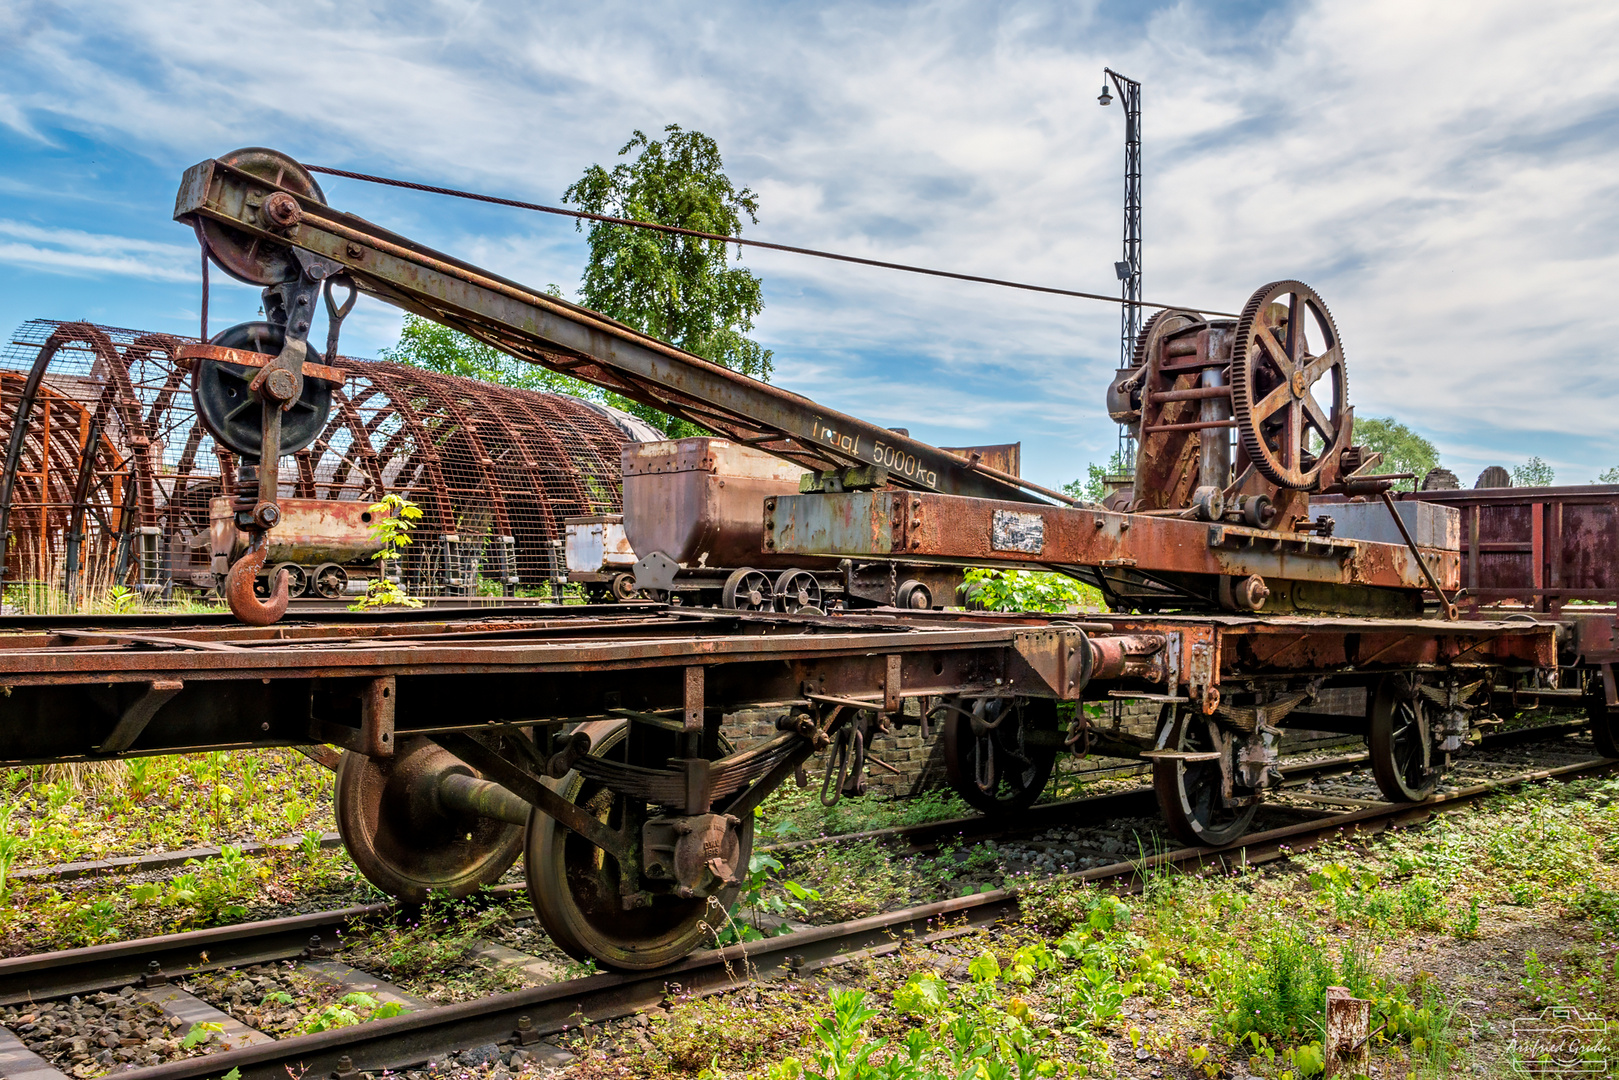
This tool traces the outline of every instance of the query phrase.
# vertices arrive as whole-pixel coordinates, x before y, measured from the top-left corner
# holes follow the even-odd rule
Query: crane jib
[[[175,206],[176,220],[224,227],[239,259],[253,257],[276,268],[319,266],[318,272],[347,274],[365,293],[462,331],[505,352],[648,405],[819,473],[865,466],[883,470],[885,482],[924,491],[1034,503],[1064,498],[1009,475],[875,424],[829,410],[804,397],[724,368],[588,309],[503,278],[327,206],[317,192],[300,191],[213,158],[190,168],[182,181]],[[272,197],[278,202],[279,222],[265,210]],[[280,261],[261,254],[280,250]],[[283,194],[297,202],[293,212]]]

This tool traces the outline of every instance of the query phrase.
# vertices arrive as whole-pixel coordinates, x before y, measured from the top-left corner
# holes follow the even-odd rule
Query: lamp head
[[[1112,95],[1105,79],[1104,80],[1102,90],[1098,97],[1099,104],[1105,107],[1111,104],[1112,100]]]

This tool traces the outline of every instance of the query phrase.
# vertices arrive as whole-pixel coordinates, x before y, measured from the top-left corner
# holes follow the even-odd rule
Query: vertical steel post
[[[1127,368],[1132,364],[1135,342],[1141,330],[1142,237],[1141,232],[1141,84],[1105,67],[1104,78],[1111,81],[1117,90],[1126,117],[1125,142],[1125,189],[1123,235],[1123,258],[1116,268],[1121,284],[1121,339],[1120,368]],[[1120,426],[1120,452],[1122,467],[1127,471],[1133,467],[1134,449],[1128,426]],[[1109,104],[1104,95],[1103,105]]]

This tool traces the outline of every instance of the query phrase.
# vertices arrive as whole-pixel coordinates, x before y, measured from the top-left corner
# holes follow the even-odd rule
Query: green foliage
[[[541,392],[563,393],[601,401],[606,394],[596,387],[518,358],[444,325],[412,314],[406,314],[398,343],[381,351],[380,358],[384,361],[421,368],[433,372]]]
[[[137,593],[125,586],[114,586],[108,591],[106,603],[113,613],[128,613],[138,610],[140,605],[140,599]]]
[[[784,868],[781,862],[767,853],[756,851],[750,856],[748,873],[744,878],[737,900],[728,914],[726,924],[717,936],[718,945],[762,939],[766,934],[755,925],[763,917],[787,918],[793,915],[803,919],[809,916],[808,904],[821,901],[819,891],[807,888],[792,880],[778,880],[777,876]],[[788,933],[790,928],[783,924],[778,933]]]
[[[408,595],[386,574],[388,563],[398,563],[403,548],[413,543],[409,534],[414,525],[422,516],[422,510],[404,496],[389,492],[378,502],[367,507],[374,518],[369,527],[373,538],[381,546],[371,557],[382,565],[377,576],[372,580],[365,595],[349,607],[352,612],[387,606],[423,607],[422,601]]]
[[[216,1022],[198,1022],[191,1025],[181,1042],[182,1049],[192,1049],[212,1039],[214,1035],[223,1033],[224,1027],[222,1023]]]
[[[1016,611],[1061,613],[1070,610],[1097,611],[1103,607],[1099,591],[1062,574],[1035,571],[983,569],[969,569],[965,575],[964,591],[966,604],[991,611]]]
[[[0,900],[10,892],[8,881],[11,869],[26,847],[24,838],[17,834],[13,821],[13,817],[18,803],[14,800],[0,810]]]
[[[1122,450],[1115,449],[1105,466],[1092,462],[1087,465],[1087,476],[1084,480],[1077,479],[1064,484],[1061,489],[1066,495],[1093,503],[1100,503],[1107,494],[1107,481],[1109,477],[1128,475],[1131,470],[1125,461]]]
[[[1602,471],[1597,478],[1597,483],[1606,484],[1619,484],[1619,466]]]
[[[589,224],[589,260],[579,291],[585,305],[697,355],[747,375],[768,380],[773,368],[772,353],[745,336],[763,307],[760,282],[747,270],[727,265],[730,253],[724,242],[597,222]],[[564,200],[592,213],[680,227],[727,236],[741,236],[743,215],[757,223],[758,196],[746,187],[739,190],[725,174],[718,144],[706,135],[669,124],[660,142],[637,130],[619,152],[621,159],[638,150],[638,155],[609,169],[593,164],[565,193]],[[667,430],[672,439],[702,432],[692,424],[668,418],[648,406],[628,405],[628,410]]]
[[[1355,996],[1366,997],[1371,984],[1363,954],[1351,944],[1343,948],[1336,966],[1317,943],[1308,939],[1297,925],[1282,925],[1257,942],[1252,959],[1239,955],[1225,974],[1225,1026],[1240,1039],[1254,1033],[1270,1040],[1295,1041],[1321,1029],[1326,987],[1337,985],[1347,986]]]
[[[1527,462],[1512,469],[1512,481],[1514,487],[1538,487],[1551,486],[1555,480],[1555,470],[1551,465],[1537,455],[1529,458]]]
[[[1370,452],[1382,453],[1384,459],[1373,469],[1373,473],[1413,473],[1416,479],[1395,483],[1396,489],[1416,490],[1425,474],[1440,465],[1439,451],[1432,443],[1392,417],[1376,418],[1356,417],[1354,427],[1354,441]]]
[[[303,1017],[294,1030],[294,1034],[309,1034],[353,1026],[370,1021],[384,1019],[402,1014],[408,1010],[396,1002],[380,1003],[372,995],[361,992],[354,992],[312,1011]]]

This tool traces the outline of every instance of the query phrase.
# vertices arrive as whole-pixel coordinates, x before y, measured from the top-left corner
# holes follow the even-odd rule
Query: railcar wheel
[[[611,578],[608,589],[608,594],[610,599],[617,602],[628,602],[636,596],[635,580],[634,575],[629,573],[618,573]]]
[[[1039,746],[1036,731],[1057,732],[1056,703],[1048,699],[985,698],[970,701],[949,697],[940,706],[945,713],[942,735],[947,778],[956,792],[973,808],[990,815],[1021,811],[1034,804],[1044,789],[1055,764],[1056,746]]]
[[[756,611],[771,611],[774,603],[771,579],[765,572],[746,567],[733,571],[727,578],[722,588],[721,599],[722,606],[729,609]]]
[[[1433,742],[1425,699],[1405,678],[1396,676],[1384,679],[1373,697],[1369,731],[1369,752],[1375,778],[1381,793],[1392,802],[1421,802],[1432,796],[1438,785],[1440,773],[1432,764]]]
[[[275,581],[279,573],[285,571],[288,576],[288,596],[295,597],[303,596],[307,583],[307,575],[300,565],[290,562],[284,562],[271,569],[269,573],[256,578],[254,584],[255,595],[261,597],[269,597],[271,593],[271,583]]]
[[[320,565],[314,572],[311,591],[323,599],[336,599],[341,597],[347,589],[349,575],[340,564],[328,562]]]
[[[799,569],[791,569],[780,573],[774,584],[774,597],[781,610],[787,613],[803,612],[824,613],[821,585],[812,572]]]
[[[1594,743],[1599,753],[1608,758],[1619,758],[1619,710],[1610,710],[1607,705],[1601,673],[1595,671],[1585,687],[1584,702],[1591,725]]]
[[[594,959],[614,969],[643,970],[666,966],[713,939],[713,929],[721,925],[741,886],[734,886],[711,898],[682,899],[671,894],[656,894],[650,904],[626,910],[620,890],[619,862],[537,809],[530,815],[525,853],[528,892],[539,921],[558,946],[579,960]],[[609,789],[573,770],[557,781],[546,781],[561,795],[616,830],[623,825],[624,800]],[[591,755],[623,760],[629,725],[624,721],[604,721],[580,725],[591,738]],[[753,833],[751,814],[737,828],[740,849],[734,864],[745,869],[750,858]]]
[[[1182,842],[1193,845],[1222,846],[1239,838],[1250,826],[1258,808],[1257,799],[1242,805],[1228,805],[1223,795],[1223,763],[1219,760],[1156,759],[1153,763],[1153,781],[1157,800],[1169,831]],[[1231,756],[1231,742],[1217,738],[1210,719],[1195,710],[1166,705],[1159,722],[1172,724],[1165,748],[1190,753],[1218,752]],[[1233,796],[1250,799],[1257,793],[1239,784],[1234,784]]]
[[[334,801],[338,830],[349,854],[362,874],[381,890],[409,903],[425,902],[431,892],[446,892],[453,897],[462,897],[501,878],[522,850],[523,828],[513,824],[449,810],[438,801],[438,780],[450,773],[477,774],[449,752],[424,738],[402,739],[393,758],[376,758],[346,750],[337,769]]]

